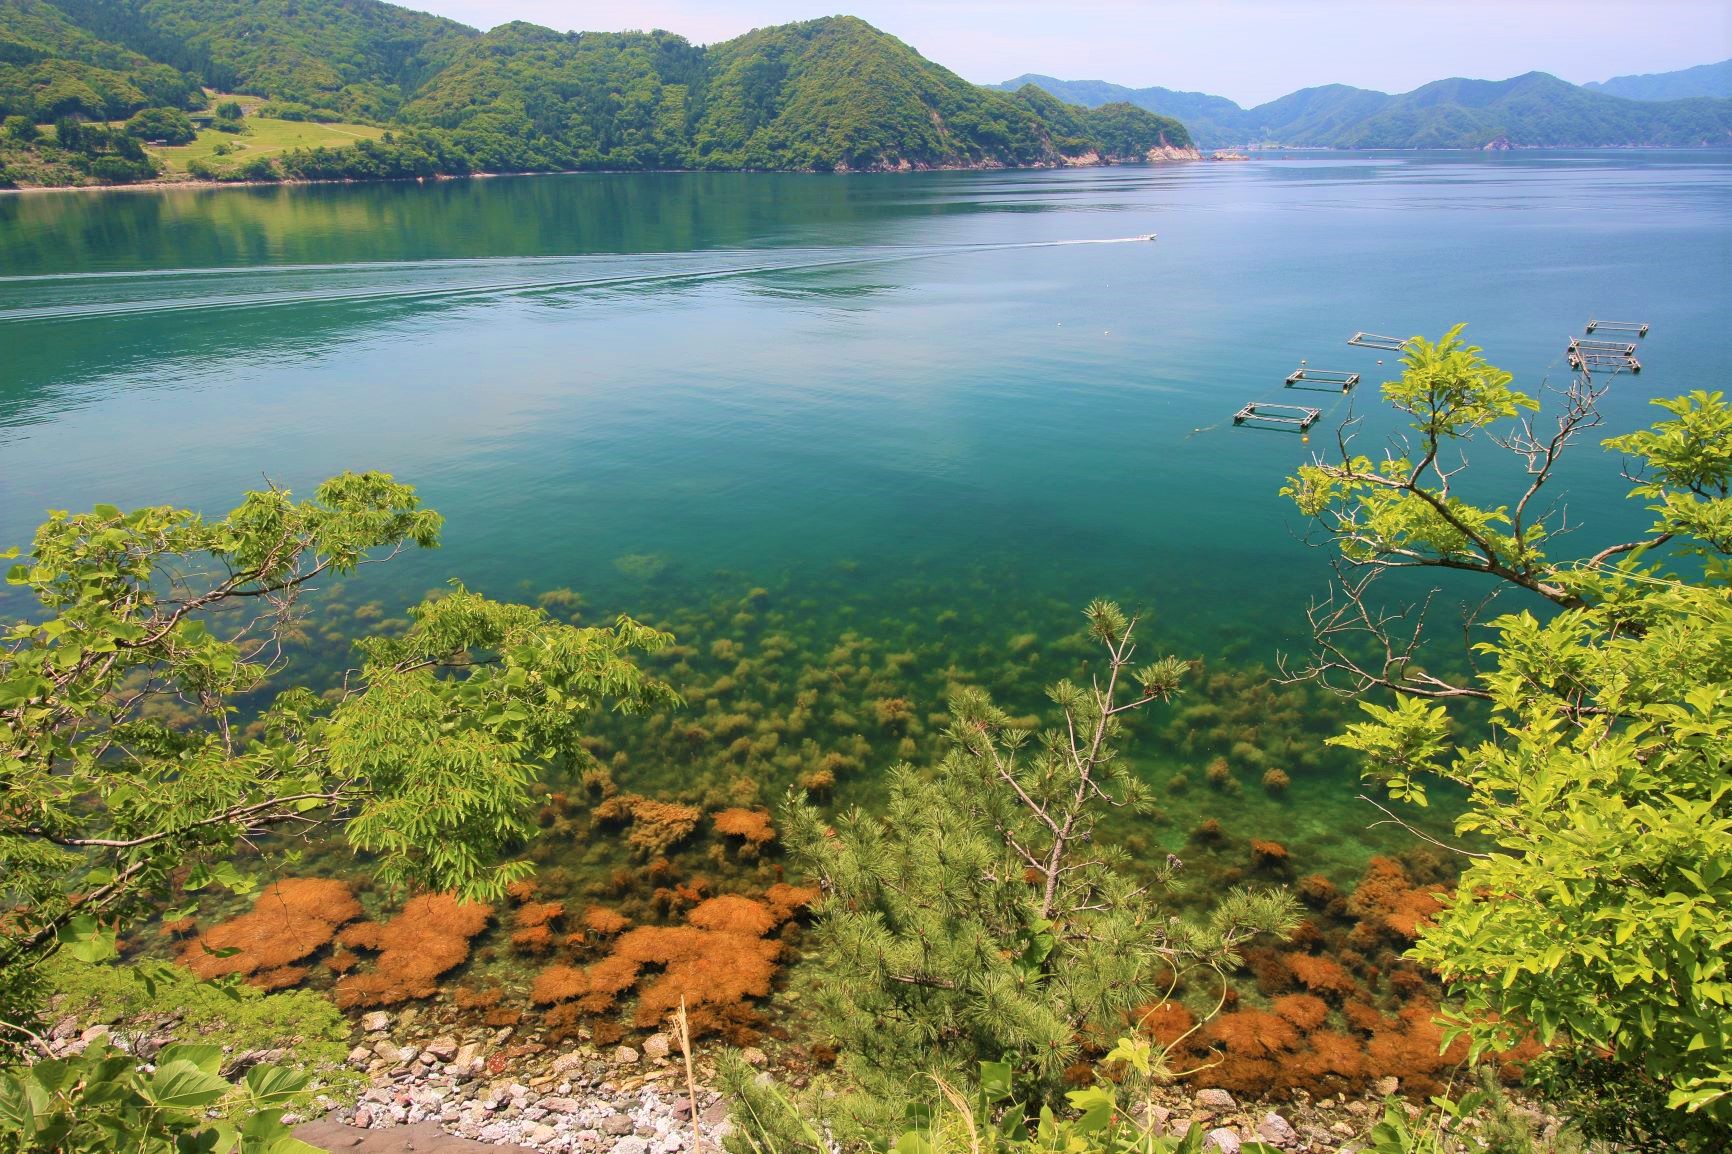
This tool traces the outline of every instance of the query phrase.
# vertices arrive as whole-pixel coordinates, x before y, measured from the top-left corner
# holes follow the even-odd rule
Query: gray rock
[[[389,1063],[396,1063],[403,1060],[402,1050],[388,1038],[379,1040],[373,1047],[374,1054],[379,1058]]]
[[[600,1128],[604,1133],[614,1136],[623,1136],[632,1134],[636,1130],[635,1122],[626,1114],[617,1113],[602,1121]]]
[[[1379,1096],[1388,1097],[1398,1093],[1400,1086],[1399,1078],[1392,1076],[1387,1076],[1377,1080],[1374,1084],[1375,1091]]]
[[[642,1047],[644,1055],[651,1060],[660,1061],[669,1058],[671,1046],[670,1040],[667,1035],[660,1033],[652,1035],[645,1040]]]
[[[1205,1138],[1204,1145],[1205,1149],[1213,1148],[1224,1154],[1239,1154],[1241,1146],[1241,1140],[1232,1129],[1222,1127],[1209,1131]]]
[[[1223,1089],[1215,1088],[1205,1088],[1196,1093],[1195,1100],[1199,1105],[1212,1109],[1234,1109],[1237,1104],[1231,1094]]]
[[[391,1022],[391,1015],[385,1011],[375,1011],[364,1015],[361,1019],[361,1026],[364,1031],[370,1033],[384,1032],[390,1028]]]
[[[423,1046],[423,1051],[438,1061],[447,1062],[453,1060],[459,1049],[456,1039],[448,1035],[442,1035],[428,1042]]]
[[[546,1125],[536,1125],[529,1128],[524,1136],[527,1141],[536,1144],[544,1144],[558,1137],[559,1133],[554,1127]]]
[[[610,1060],[616,1065],[628,1065],[636,1063],[639,1059],[639,1052],[630,1047],[621,1045],[613,1053]]]
[[[568,1097],[549,1096],[541,1099],[539,1105],[546,1110],[557,1113],[566,1113],[573,1114],[581,1112],[583,1108],[583,1103],[576,1099]]]
[[[649,1143],[646,1139],[634,1136],[621,1138],[613,1145],[613,1154],[650,1154]]]
[[[1299,1140],[1299,1136],[1291,1124],[1278,1113],[1268,1112],[1258,1125],[1258,1133],[1265,1141],[1278,1146],[1287,1146],[1296,1144]]]

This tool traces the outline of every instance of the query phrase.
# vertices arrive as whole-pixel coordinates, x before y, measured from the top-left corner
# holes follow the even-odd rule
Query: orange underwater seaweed
[[[492,907],[479,903],[460,903],[451,894],[428,894],[411,898],[396,917],[385,923],[365,923],[351,927],[342,935],[342,944],[351,948],[378,949],[381,954],[370,972],[351,974],[339,980],[334,989],[335,1000],[342,1007],[387,1005],[430,996],[436,991],[438,977],[463,962],[468,956],[470,940],[484,930],[492,916]]]
[[[736,895],[723,895],[705,900],[692,909],[687,916],[688,923],[699,928],[752,937],[761,937],[781,921],[770,907],[762,902]]]
[[[1297,1047],[1299,1040],[1299,1033],[1290,1022],[1275,1014],[1259,1010],[1241,1010],[1220,1015],[1211,1021],[1206,1031],[1208,1037],[1223,1044],[1230,1053],[1253,1058],[1267,1057]]]
[[[1271,1004],[1273,1012],[1300,1030],[1308,1032],[1317,1029],[1327,1019],[1328,1007],[1321,999],[1309,994],[1295,994],[1274,998]]]
[[[1335,961],[1327,958],[1302,954],[1287,954],[1287,965],[1300,983],[1313,993],[1343,995],[1350,993],[1356,989],[1356,983],[1351,974]]]
[[[1155,1005],[1139,1007],[1135,1012],[1134,1019],[1141,1029],[1162,1046],[1169,1049],[1183,1042],[1189,1043],[1196,1037],[1192,1032],[1195,1025],[1195,1019],[1191,1012],[1180,1002],[1168,1000]]]
[[[717,812],[712,819],[714,827],[720,834],[743,838],[747,847],[760,847],[774,839],[776,835],[769,814],[765,811],[741,808],[730,808]]]
[[[1368,946],[1382,939],[1391,939],[1402,945],[1417,938],[1421,929],[1442,907],[1444,887],[1416,887],[1401,863],[1386,857],[1374,857],[1369,862],[1364,876],[1346,903],[1347,912],[1360,920],[1348,939],[1357,945]]]
[[[601,906],[590,906],[583,915],[583,923],[586,928],[599,935],[608,936],[615,934],[631,925],[630,919],[609,908]]]
[[[798,886],[778,881],[767,888],[764,897],[779,921],[790,920],[800,911],[817,902],[822,895],[818,888]]]
[[[251,912],[217,925],[183,947],[178,960],[200,977],[208,979],[231,974],[252,975],[278,989],[305,979],[306,971],[288,969],[329,943],[340,926],[360,916],[363,910],[346,882],[332,879],[288,878],[269,885],[260,894]],[[236,950],[231,956],[217,956],[213,951]]]
[[[627,837],[628,844],[648,858],[662,856],[695,830],[703,812],[697,807],[653,799],[633,794],[615,794],[598,803],[592,812],[596,819],[604,822],[629,821],[632,827]]]

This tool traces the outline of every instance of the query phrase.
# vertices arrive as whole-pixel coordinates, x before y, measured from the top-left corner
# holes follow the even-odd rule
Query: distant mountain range
[[[1581,87],[1608,95],[1643,101],[1667,101],[1697,97],[1732,98],[1732,59],[1667,73],[1618,76],[1603,82],[1589,82]]]
[[[1008,93],[969,83],[896,39],[850,16],[759,29],[728,42],[699,47],[671,33],[564,33],[519,21],[486,31],[375,0],[0,0],[0,152],[0,179],[22,184],[132,181],[153,176],[153,164],[138,144],[185,120],[153,113],[124,131],[98,127],[40,130],[35,125],[124,121],[146,109],[202,110],[205,89],[266,97],[259,114],[287,119],[361,122],[391,128],[388,139],[286,153],[216,170],[218,178],[377,178],[497,171],[684,169],[881,170],[941,167],[1009,167],[1111,162],[1190,153],[1193,143],[1181,123],[1127,104],[1069,105],[1034,87]]]
[[[1708,89],[1732,75],[1727,64],[1660,76],[1615,78],[1594,91],[1537,71],[1502,81],[1446,79],[1397,96],[1338,84],[1308,88],[1246,110],[1225,97],[1156,87],[1133,89],[1098,80],[1066,81],[1030,73],[997,86],[1010,91],[1034,84],[1062,100],[1088,105],[1122,101],[1182,121],[1200,146],[1214,148],[1250,144],[1345,148],[1604,147],[1633,146],[1690,147],[1732,145],[1732,101],[1694,92],[1688,99],[1663,95],[1674,89]],[[1637,91],[1663,94],[1630,99]]]

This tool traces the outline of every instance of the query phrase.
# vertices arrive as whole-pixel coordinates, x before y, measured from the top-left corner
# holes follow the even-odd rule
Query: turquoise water
[[[873,728],[871,702],[905,692],[925,719],[957,670],[974,672],[1024,709],[1080,652],[1057,643],[1097,594],[1153,611],[1150,641],[1243,672],[1304,644],[1304,605],[1327,575],[1276,489],[1309,450],[1292,434],[1231,427],[1230,414],[1248,400],[1298,400],[1346,416],[1336,394],[1282,395],[1281,380],[1300,363],[1379,376],[1379,354],[1344,344],[1354,330],[1437,336],[1456,321],[1527,389],[1564,382],[1563,345],[1591,317],[1649,321],[1642,375],[1618,377],[1605,406],[1609,434],[1646,422],[1648,398],[1727,383],[1732,361],[1732,158],[1723,153],[1274,155],[1249,163],[1024,173],[561,176],[405,185],[0,196],[0,542],[24,542],[45,508],[171,502],[214,510],[264,477],[301,490],[340,468],[382,468],[412,482],[447,518],[446,547],[372,571],[341,590],[327,659],[360,604],[385,617],[452,575],[499,597],[578,589],[591,621],[623,610],[675,626],[694,651],[674,677],[701,688],[753,662],[712,710],[757,701],[760,729],[793,710],[802,670],[859,666],[816,723],[750,755],[667,757],[676,718],[646,732],[611,728],[624,784],[761,800],[827,750],[854,749],[844,794],[931,733]],[[1341,869],[1378,840],[1346,767],[1315,750],[1339,714],[1307,697],[1277,726],[1246,722],[1248,742],[1282,748],[1236,759],[1243,797],[1190,789],[1174,812],[1235,814]],[[1561,476],[1581,551],[1641,523],[1610,458],[1585,452]],[[1230,751],[1219,733],[1181,742],[1178,723],[1146,730],[1142,753],[1156,778]],[[1255,784],[1263,764],[1296,770],[1290,797],[1270,801]],[[1360,390],[1368,442],[1392,427]],[[1173,845],[1186,828],[1177,818],[1152,840]]]

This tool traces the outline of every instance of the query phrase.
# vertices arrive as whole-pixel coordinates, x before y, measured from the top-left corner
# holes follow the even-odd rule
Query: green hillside
[[[195,148],[201,171],[232,178],[387,178],[490,171],[707,168],[712,169],[877,170],[950,166],[1018,166],[1144,159],[1155,148],[1191,148],[1182,124],[1125,104],[1091,109],[1062,103],[1035,88],[1009,94],[971,84],[857,18],[836,17],[758,30],[730,42],[700,48],[671,33],[563,33],[517,21],[482,34],[450,21],[366,0],[0,0],[1,105],[6,113],[41,125],[64,118],[115,121],[148,107],[199,108],[204,102],[198,86],[267,98],[260,115],[374,125],[380,134],[302,134],[334,143],[281,150],[260,148],[256,116],[208,127]],[[149,177],[152,162],[117,130],[80,132],[70,146],[24,125],[0,135],[0,162],[14,183]],[[114,148],[125,150],[126,167],[97,157]],[[224,127],[236,136],[226,148],[210,132]],[[164,122],[154,111],[132,135]]]
[[[75,24],[99,36],[196,75],[209,87],[328,108],[348,116],[389,117],[415,88],[450,62],[479,33],[457,22],[373,0],[52,0]]]
[[[999,88],[1035,84],[1059,98],[1094,105],[1117,100],[1183,120],[1203,147],[1265,142],[1296,146],[1347,148],[1479,148],[1506,143],[1515,147],[1694,147],[1732,144],[1732,100],[1705,99],[1637,101],[1579,87],[1537,71],[1503,81],[1448,79],[1397,96],[1338,84],[1306,89],[1246,110],[1221,97],[1156,88],[1130,89],[1100,81],[1064,81],[1038,76],[1018,77]]]
[[[1380,110],[1333,131],[1330,142],[1339,147],[1396,148],[1479,148],[1497,140],[1515,145],[1561,147],[1725,145],[1732,142],[1732,101],[1694,100],[1667,102],[1637,102],[1588,91],[1544,73],[1535,72],[1499,82],[1452,79],[1441,81],[1393,99]]]
[[[1586,89],[1631,100],[1660,101],[1686,99],[1696,97],[1732,98],[1732,59],[1666,73],[1618,76],[1602,82],[1592,82],[1582,85]]]
[[[62,9],[44,0],[0,0],[0,118],[19,115],[44,123],[69,114],[94,119],[119,119],[148,106],[190,107],[202,102],[196,80],[176,69],[94,35],[72,22]]]
[[[559,33],[519,22],[494,29],[464,51],[450,67],[432,79],[403,112],[405,121],[451,131],[485,168],[507,158],[522,166],[628,169],[666,167],[824,170],[971,165],[1051,164],[1092,151],[1115,159],[1137,159],[1164,141],[1187,148],[1190,140],[1181,125],[1135,109],[1129,124],[1115,125],[1115,115],[992,91],[968,83],[858,19],[837,17],[759,30],[704,50],[668,33]],[[493,157],[502,141],[520,146],[516,155]]]
[[[1023,91],[1032,86],[1068,103],[1093,108],[1115,103],[1129,104],[1181,121],[1195,141],[1205,144],[1243,142],[1241,121],[1245,113],[1239,105],[1228,99],[1203,93],[1177,91],[1159,87],[1136,89],[1099,80],[1066,81],[1038,74],[1025,74],[995,87],[1007,91]]]

